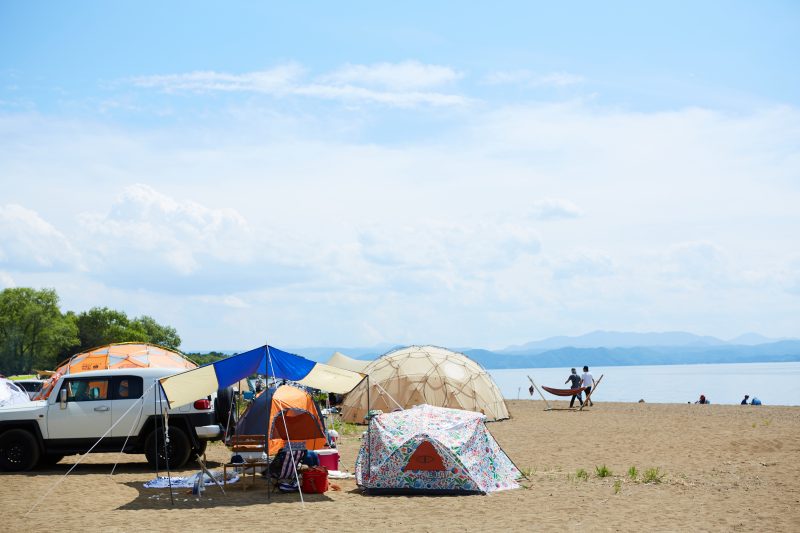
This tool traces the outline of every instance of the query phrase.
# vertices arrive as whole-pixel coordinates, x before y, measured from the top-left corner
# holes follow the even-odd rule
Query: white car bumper
[[[195,429],[198,438],[203,439],[210,439],[215,438],[221,436],[222,431],[219,425],[215,424],[214,425],[200,426],[196,426]]]

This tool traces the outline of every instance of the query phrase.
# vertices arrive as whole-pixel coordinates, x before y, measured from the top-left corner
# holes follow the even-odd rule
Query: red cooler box
[[[325,467],[329,470],[339,470],[339,453],[337,449],[318,449],[320,450],[313,450],[318,454],[319,458],[320,465]]]

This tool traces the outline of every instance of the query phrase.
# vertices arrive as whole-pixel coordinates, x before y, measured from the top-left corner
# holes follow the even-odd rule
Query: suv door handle
[[[94,411],[101,412],[109,411],[109,407],[105,406],[94,407]]]

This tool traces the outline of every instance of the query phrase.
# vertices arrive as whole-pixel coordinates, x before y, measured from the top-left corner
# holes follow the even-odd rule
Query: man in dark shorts
[[[571,372],[564,384],[571,382],[570,389],[577,389],[581,387],[581,377],[577,375],[576,369],[572,367]],[[579,391],[576,395],[572,395],[570,403],[570,408],[572,408],[574,404],[575,399],[577,398],[581,406],[583,406],[582,394]]]
[[[595,381],[592,375],[589,371],[589,367],[584,365],[583,369],[582,382],[582,386],[585,387],[585,391],[587,396],[587,402],[589,406],[593,406],[593,402],[591,401],[590,394],[592,389],[595,385]]]

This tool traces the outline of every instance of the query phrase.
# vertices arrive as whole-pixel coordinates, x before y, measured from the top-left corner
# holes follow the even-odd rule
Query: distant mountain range
[[[685,332],[656,332],[648,333],[601,331],[596,331],[575,337],[557,336],[497,350],[463,347],[451,348],[467,355],[488,369],[570,367],[591,366],[624,366],[647,365],[800,361],[800,339],[771,339],[756,333],[747,333],[726,341],[712,336],[703,336]],[[382,344],[371,347],[287,347],[283,348],[316,361],[325,362],[336,351],[358,359],[374,359],[402,345]]]

